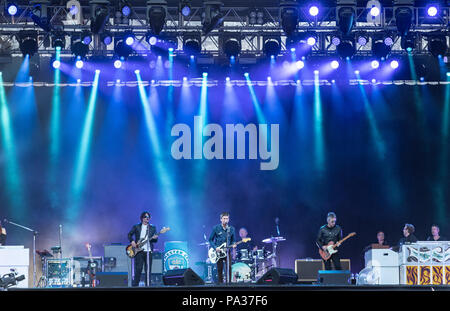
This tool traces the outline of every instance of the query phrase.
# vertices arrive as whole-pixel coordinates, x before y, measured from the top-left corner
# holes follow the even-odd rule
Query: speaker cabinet
[[[318,274],[318,283],[322,285],[348,285],[350,284],[351,272],[348,270],[320,270]]]
[[[293,284],[297,283],[298,276],[297,275],[294,270],[285,268],[273,268],[266,272],[259,280],[258,278],[257,284],[271,285],[286,284]]]
[[[295,271],[298,276],[298,281],[301,282],[310,282],[308,283],[316,282],[317,280],[318,271],[320,270],[324,270],[324,266],[323,261],[322,259],[299,259],[295,260]]]
[[[203,285],[205,284],[202,278],[201,278],[190,268],[186,269],[182,269],[170,270],[165,273],[163,277],[163,284],[166,285],[176,285],[180,286],[187,285]]]
[[[126,272],[97,272],[96,274],[97,286],[98,287],[104,288],[113,287],[127,287],[128,285],[128,273]]]

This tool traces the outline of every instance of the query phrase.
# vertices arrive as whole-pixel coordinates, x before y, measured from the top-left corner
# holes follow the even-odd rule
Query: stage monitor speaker
[[[98,287],[104,288],[115,287],[127,287],[128,285],[128,273],[126,272],[99,272],[96,274],[97,286]]]
[[[293,269],[283,268],[273,268],[266,272],[259,280],[258,278],[257,284],[271,285],[286,284],[293,284],[297,283],[298,276],[297,275]]]
[[[165,273],[163,277],[163,284],[166,285],[203,285],[205,284],[202,278],[201,278],[190,268],[186,269],[182,269],[170,270]]]
[[[348,285],[350,284],[351,272],[348,270],[320,270],[318,273],[318,283],[322,285]]]
[[[319,269],[320,270],[324,270],[324,266],[323,261],[322,259],[298,259],[296,260],[295,261],[295,272],[297,273],[299,282],[308,282],[312,283],[317,281],[317,277]]]

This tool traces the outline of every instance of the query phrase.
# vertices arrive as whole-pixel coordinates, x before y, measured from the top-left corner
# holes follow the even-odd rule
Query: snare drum
[[[247,264],[240,262],[232,265],[232,282],[236,283],[239,282],[250,282],[252,281],[251,276],[251,269]]]

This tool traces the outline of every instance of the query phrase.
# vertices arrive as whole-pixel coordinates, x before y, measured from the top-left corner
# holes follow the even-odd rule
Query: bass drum
[[[247,264],[240,262],[239,262],[232,265],[232,281],[233,283],[244,282],[250,282],[252,281],[251,276],[251,269]]]

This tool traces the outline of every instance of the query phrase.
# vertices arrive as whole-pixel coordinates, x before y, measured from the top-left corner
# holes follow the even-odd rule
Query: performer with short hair
[[[257,250],[257,246],[254,245],[253,240],[250,240],[250,241],[239,244],[236,248],[233,248],[233,260],[240,260],[240,251],[244,249],[247,249],[249,254],[253,251]],[[241,227],[239,231],[239,235],[242,241],[248,237],[248,231],[245,227]]]
[[[444,237],[440,236],[440,229],[438,225],[434,224],[433,224],[431,228],[431,233],[432,235],[427,238],[427,241],[446,241],[448,240]]]
[[[232,246],[236,242],[235,233],[235,228],[229,225],[230,217],[229,212],[225,212],[220,215],[220,219],[221,223],[213,227],[209,240],[210,246],[217,251],[220,251],[219,246],[224,243],[228,246]],[[228,256],[221,258],[217,261],[218,281],[219,284],[223,283],[224,280],[223,275],[223,269],[228,257],[228,269],[227,280],[230,281],[231,279],[231,263],[230,248],[226,251]]]
[[[336,225],[337,218],[335,212],[329,212],[327,215],[327,224],[322,226],[319,231],[317,241],[317,245],[325,251],[327,246],[330,242],[334,242],[338,248],[340,245],[339,240],[341,240],[343,235],[342,230],[340,226]],[[331,261],[333,263],[335,270],[341,270],[340,258],[339,253],[335,253],[327,260],[323,260],[325,265],[325,270],[332,270]]]
[[[404,235],[399,241],[399,249],[403,244],[408,243],[413,243],[418,241],[417,237],[413,234],[415,232],[415,228],[414,225],[410,224],[405,224],[404,228],[403,229],[403,235]]]
[[[149,273],[149,282],[147,282],[147,276],[145,279],[145,285],[149,286],[151,282],[151,274],[152,258],[153,244],[157,241],[157,237],[153,238],[156,233],[156,227],[149,223],[151,216],[149,212],[143,211],[140,216],[141,223],[137,224],[133,226],[128,234],[128,239],[131,243],[133,247],[136,247],[136,242],[141,239],[150,238],[149,243],[145,243],[143,246],[143,250],[137,253],[134,258],[134,278],[132,284],[135,287],[139,286],[139,284],[143,268],[145,268],[146,277]],[[150,271],[147,272],[147,265]],[[149,258],[148,265],[147,264],[147,258]]]

